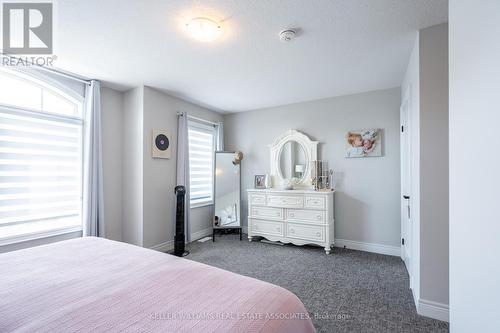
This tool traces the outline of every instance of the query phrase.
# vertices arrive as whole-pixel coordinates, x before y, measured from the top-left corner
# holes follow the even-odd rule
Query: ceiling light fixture
[[[203,42],[210,42],[215,40],[221,36],[222,30],[221,25],[213,20],[207,18],[201,17],[196,18],[192,18],[190,22],[186,24],[187,30],[192,37],[197,40]]]

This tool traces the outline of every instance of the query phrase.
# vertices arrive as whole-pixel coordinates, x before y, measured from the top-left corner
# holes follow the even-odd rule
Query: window
[[[213,204],[213,171],[215,143],[216,133],[214,125],[208,124],[193,120],[188,120],[188,127],[189,153],[190,183],[190,201],[191,207],[198,207]]]
[[[0,70],[0,243],[8,239],[27,237],[63,230],[77,230],[82,228],[82,130],[83,126],[82,103],[55,88],[28,76]]]

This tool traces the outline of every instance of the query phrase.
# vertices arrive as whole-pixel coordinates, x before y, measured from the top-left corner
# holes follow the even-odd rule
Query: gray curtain
[[[191,242],[190,213],[190,194],[189,177],[190,179],[189,170],[189,153],[188,130],[188,115],[184,112],[178,116],[177,148],[177,185],[182,185],[186,187],[185,210],[185,214],[184,218],[185,224],[185,238],[186,242]],[[174,214],[175,216],[175,209]]]
[[[101,147],[101,130],[100,107],[100,82],[93,80],[85,88],[84,113],[84,132],[83,138],[84,142],[83,181],[83,232],[84,236],[92,236],[105,237],[104,221],[103,200],[102,156]]]
[[[224,151],[224,126],[222,122],[219,122],[217,125],[217,145],[216,150],[219,151]]]

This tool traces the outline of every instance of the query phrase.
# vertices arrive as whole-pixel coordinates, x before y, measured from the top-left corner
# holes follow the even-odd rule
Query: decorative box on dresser
[[[251,242],[253,236],[260,236],[272,241],[276,241],[298,245],[315,244],[323,247],[328,255],[334,242],[334,191],[322,192],[311,190],[288,190],[266,189],[248,189],[248,237]]]

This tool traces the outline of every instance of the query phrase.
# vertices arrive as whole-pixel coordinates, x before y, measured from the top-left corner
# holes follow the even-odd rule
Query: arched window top
[[[26,109],[64,116],[82,118],[82,102],[76,98],[64,92],[53,85],[26,74],[12,71],[0,70],[0,105],[19,108]]]

